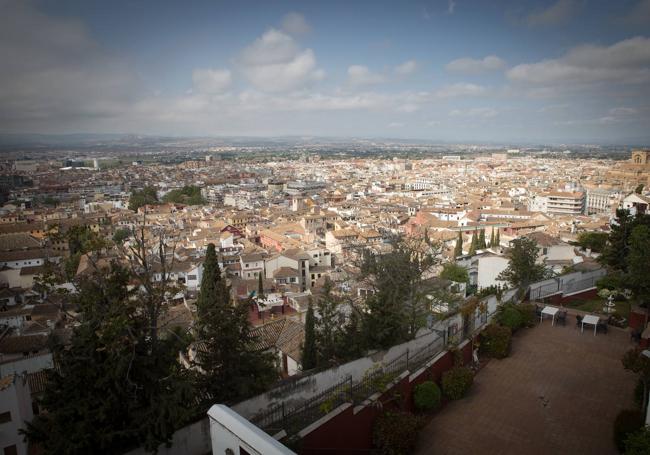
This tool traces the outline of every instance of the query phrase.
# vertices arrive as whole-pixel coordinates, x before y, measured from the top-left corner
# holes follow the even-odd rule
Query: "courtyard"
[[[421,432],[417,454],[618,454],[613,442],[613,423],[619,410],[633,408],[633,390],[636,383],[636,375],[623,369],[620,359],[625,351],[634,346],[626,330],[610,328],[609,333],[594,335],[592,330],[585,329],[583,334],[575,325],[575,316],[569,315],[566,326],[551,326],[550,319],[531,329],[523,329],[514,336],[511,356],[502,360],[490,360],[476,376],[474,384],[467,397],[456,402],[451,402],[435,416]]]

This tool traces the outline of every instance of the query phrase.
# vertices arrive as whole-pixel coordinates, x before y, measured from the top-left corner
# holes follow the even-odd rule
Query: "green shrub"
[[[630,433],[632,433],[643,427],[644,423],[643,414],[638,410],[622,410],[617,416],[614,425],[614,441],[619,451],[624,453],[625,449],[625,441]]]
[[[535,313],[535,305],[529,303],[527,304],[520,304],[514,307],[519,311],[522,318],[522,327],[533,327],[535,324],[537,319]]]
[[[624,444],[624,453],[627,455],[648,455],[650,452],[650,429],[646,427],[642,428],[628,434]]]
[[[521,314],[514,305],[506,304],[501,307],[497,316],[497,320],[500,324],[509,328],[514,332],[521,327],[523,323],[523,319]]]
[[[510,352],[512,335],[509,327],[490,324],[481,334],[481,350],[491,357],[500,359],[508,356]]]
[[[637,406],[638,406],[640,410],[643,406],[644,386],[644,384],[641,378],[640,377],[637,381],[634,391],[634,401]]]
[[[437,384],[432,381],[426,381],[416,386],[414,392],[414,403],[416,408],[420,411],[429,411],[435,409],[440,405],[441,397],[441,392]]]
[[[442,374],[442,386],[444,395],[450,399],[455,400],[463,397],[471,386],[473,382],[473,374],[472,370],[466,367],[455,367]]]
[[[409,413],[387,411],[380,415],[375,421],[373,427],[373,442],[379,453],[383,455],[406,455],[414,452],[417,442],[418,435],[423,423],[422,419]]]

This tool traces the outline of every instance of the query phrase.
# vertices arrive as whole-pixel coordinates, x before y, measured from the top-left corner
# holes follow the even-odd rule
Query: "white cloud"
[[[419,106],[415,104],[411,103],[407,103],[402,105],[398,106],[397,111],[400,112],[407,113],[411,113],[415,112],[419,110]]]
[[[454,0],[448,0],[448,7],[447,11],[449,15],[454,14],[456,5],[456,1]]]
[[[609,110],[609,114],[615,116],[621,116],[634,115],[638,114],[638,109],[634,108],[624,107],[616,107],[618,108],[613,108]]]
[[[464,110],[460,109],[455,109],[450,111],[449,115],[453,117],[473,117],[490,118],[494,117],[498,115],[498,111],[494,109],[490,108],[473,108]]]
[[[444,68],[449,71],[467,73],[477,73],[490,70],[497,70],[502,68],[505,66],[505,62],[500,58],[491,54],[482,59],[464,58],[457,59],[450,62]]]
[[[527,16],[527,22],[529,26],[549,26],[558,25],[567,22],[578,8],[578,3],[574,0],[559,0],[555,3],[546,9],[536,11]]]
[[[418,66],[418,65],[417,61],[413,60],[409,60],[395,67],[395,73],[399,75],[408,75],[413,73],[417,70]]]
[[[485,93],[486,91],[485,87],[479,85],[468,83],[457,83],[445,86],[435,92],[435,96],[439,98],[448,98],[464,96],[472,96],[481,95]]]
[[[521,82],[540,85],[567,83],[581,84],[607,81],[626,83],[642,83],[650,81],[650,38],[640,37],[630,38],[606,47],[591,45],[585,45],[574,48],[562,57],[557,59],[550,59],[530,64],[520,64],[507,71],[507,77],[514,82]]]
[[[282,29],[288,33],[294,35],[303,35],[309,33],[311,30],[311,28],[302,14],[294,12],[291,12],[284,16],[282,23]]]
[[[392,122],[387,125],[390,128],[401,128],[405,126],[405,124],[401,122]]]
[[[270,92],[282,92],[298,88],[310,82],[323,79],[325,71],[317,68],[316,59],[314,53],[311,49],[301,49],[293,38],[282,31],[270,29],[248,47],[244,49],[240,57],[241,69],[246,78],[258,89]]]
[[[385,81],[385,77],[380,74],[371,72],[366,66],[358,65],[350,65],[347,70],[348,76],[348,82],[350,85],[357,86],[372,85],[381,83]]]
[[[212,69],[195,69],[192,74],[192,78],[194,89],[199,92],[209,94],[220,93],[226,90],[231,85],[232,79],[230,70]]]

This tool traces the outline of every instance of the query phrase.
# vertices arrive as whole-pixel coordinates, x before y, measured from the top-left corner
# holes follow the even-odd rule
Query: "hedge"
[[[450,399],[455,400],[463,397],[471,386],[473,382],[474,375],[471,369],[464,367],[455,367],[442,374],[442,387],[444,395]]]
[[[420,411],[429,411],[435,409],[440,405],[441,399],[441,393],[440,389],[436,383],[432,381],[426,381],[416,386],[414,392],[414,403],[416,408]]]
[[[510,328],[494,324],[489,324],[481,334],[481,341],[480,346],[481,350],[491,357],[500,359],[506,357],[510,354],[512,333]]]
[[[403,412],[396,412],[386,411],[375,420],[373,427],[373,442],[379,454],[386,455],[406,455],[414,452],[416,446],[419,433],[423,423],[422,419],[409,413]]]

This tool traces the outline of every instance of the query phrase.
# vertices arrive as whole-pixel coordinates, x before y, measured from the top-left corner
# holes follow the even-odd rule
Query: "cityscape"
[[[611,2],[593,0],[372,2],[195,2],[6,0],[0,22],[0,204],[0,447],[5,455],[60,454],[262,455],[301,454],[650,454],[650,34],[650,0]]]

